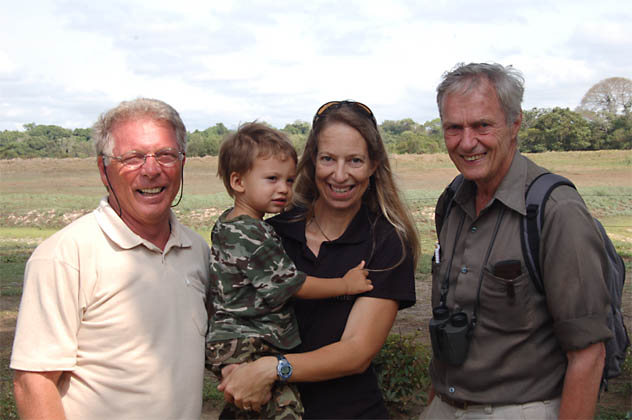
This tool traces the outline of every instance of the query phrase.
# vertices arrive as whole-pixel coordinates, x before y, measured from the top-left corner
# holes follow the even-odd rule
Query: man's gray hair
[[[504,113],[507,125],[512,123],[520,116],[524,89],[524,78],[520,72],[511,65],[505,67],[495,63],[473,63],[467,64],[459,63],[450,71],[443,74],[442,81],[437,88],[437,103],[441,118],[444,95],[455,93],[464,93],[477,86],[485,80],[489,81],[496,91],[501,108]]]
[[[93,126],[92,131],[92,135],[97,155],[98,156],[102,154],[109,155],[113,154],[114,143],[114,139],[112,135],[112,131],[116,124],[134,119],[147,118],[157,121],[163,121],[168,123],[174,128],[179,151],[186,152],[186,129],[183,122],[178,113],[174,108],[162,101],[156,99],[142,98],[138,98],[130,101],[124,101],[114,108],[100,115],[97,121]]]

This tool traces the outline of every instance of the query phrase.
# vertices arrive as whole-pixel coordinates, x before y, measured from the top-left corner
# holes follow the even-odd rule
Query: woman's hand
[[[294,368],[290,382],[310,382],[327,380],[360,373],[367,369],[371,361],[383,345],[397,315],[398,305],[395,300],[366,297],[360,297],[355,302],[348,319],[340,341],[328,345],[316,350],[304,353],[291,353],[285,355]],[[218,387],[219,391],[224,392],[225,400],[241,408],[258,410],[271,399],[271,388],[277,378],[276,369],[277,359],[271,356],[267,356],[250,363],[226,366],[222,371],[223,379]]]
[[[253,362],[226,366],[222,371],[222,379],[217,389],[224,394],[225,401],[232,403],[240,409],[259,411],[270,400],[272,387],[277,378],[276,373],[277,358],[270,356],[265,356]]]

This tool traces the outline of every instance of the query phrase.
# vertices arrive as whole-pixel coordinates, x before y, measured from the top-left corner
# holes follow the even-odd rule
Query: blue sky
[[[511,64],[523,72],[527,83],[523,108],[560,106],[574,109],[590,86],[608,77],[632,77],[632,2],[617,0],[586,1],[498,0],[468,1],[371,0],[251,1],[212,0],[148,1],[137,0],[88,2],[76,0],[36,0],[4,4],[0,18],[0,129],[21,129],[24,123],[53,124],[71,128],[91,126],[99,114],[121,101],[143,96],[161,99],[176,107],[189,130],[204,129],[221,121],[231,129],[243,122],[260,119],[280,128],[296,120],[310,121],[318,106],[332,99],[355,99],[371,106],[379,121],[412,118],[420,123],[436,118],[435,89],[442,74],[459,62],[496,62],[506,65]]]

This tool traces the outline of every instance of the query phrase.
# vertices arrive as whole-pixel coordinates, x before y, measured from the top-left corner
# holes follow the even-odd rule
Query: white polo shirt
[[[199,419],[201,414],[205,335],[207,326],[205,295],[209,274],[209,247],[201,237],[180,224],[171,213],[172,232],[164,251],[132,232],[103,198],[97,209],[60,230],[37,247],[26,266],[23,294],[20,306],[10,368],[28,371],[65,371],[58,386],[67,419]]]

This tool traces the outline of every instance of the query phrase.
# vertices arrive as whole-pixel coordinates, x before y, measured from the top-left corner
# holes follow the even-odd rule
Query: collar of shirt
[[[305,216],[306,208],[295,207],[294,209],[276,216],[267,220],[281,236],[293,239],[301,243],[306,243],[305,234]],[[352,220],[342,236],[331,242],[337,244],[351,244],[364,242],[370,239],[370,229],[366,229],[370,219],[368,207],[363,204]]]
[[[109,204],[107,196],[102,198],[98,206],[93,212],[100,227],[108,238],[113,241],[116,245],[123,249],[130,249],[142,245],[153,251],[162,252],[158,247],[133,232],[123,221]],[[170,212],[170,217],[171,233],[168,241],[165,247],[164,255],[173,247],[187,248],[192,246],[192,243],[185,233],[182,226],[177,220],[173,212]]]
[[[496,191],[492,200],[487,204],[486,208],[491,206],[496,199],[501,202],[507,207],[519,213],[524,216],[526,212],[525,196],[527,185],[527,162],[526,158],[516,151],[509,170]],[[466,211],[469,209],[473,212],[473,207],[470,209],[475,197],[476,191],[476,184],[472,181],[466,180],[455,196],[455,202]]]

